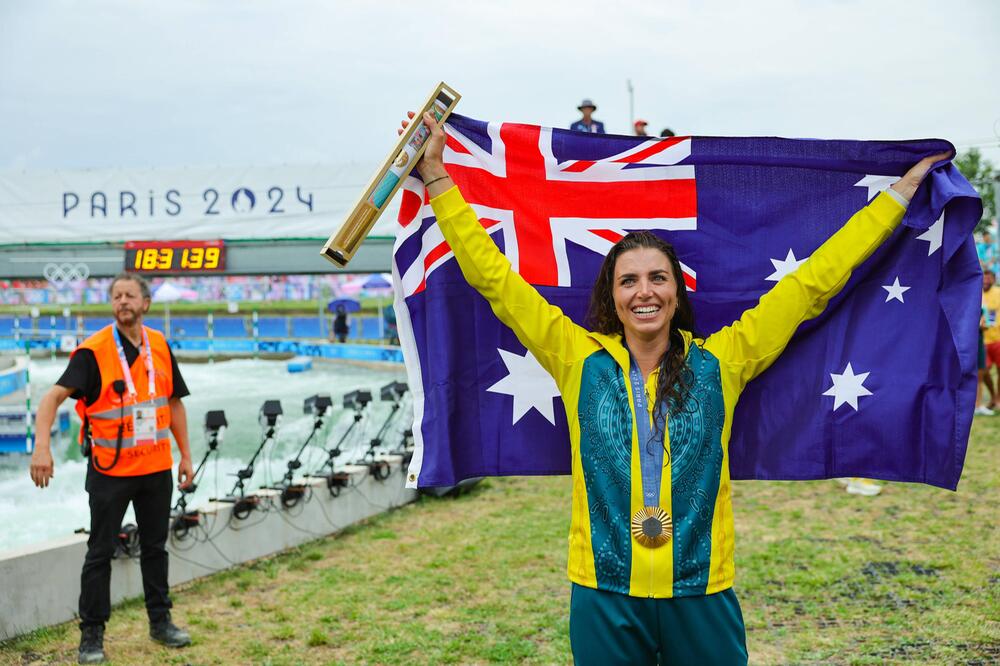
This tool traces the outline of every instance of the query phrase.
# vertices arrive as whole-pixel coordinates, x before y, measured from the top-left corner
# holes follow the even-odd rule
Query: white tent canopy
[[[197,301],[199,297],[198,292],[192,289],[180,287],[169,281],[165,281],[153,291],[153,302],[162,303],[167,303],[181,301]]]

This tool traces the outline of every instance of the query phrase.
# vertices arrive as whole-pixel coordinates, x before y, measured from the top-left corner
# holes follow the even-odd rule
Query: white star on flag
[[[787,256],[784,260],[771,258],[770,260],[775,269],[773,273],[766,278],[767,281],[779,281],[782,277],[795,271],[806,259],[796,259],[792,249],[789,249]]]
[[[923,234],[916,237],[919,240],[927,241],[929,243],[928,252],[928,257],[941,248],[943,239],[943,228],[944,212]]]
[[[830,373],[833,385],[821,395],[834,397],[834,411],[845,403],[849,404],[858,411],[858,397],[872,395],[874,394],[862,385],[870,373],[866,372],[855,375],[851,363],[848,363],[843,374]]]
[[[531,353],[526,351],[524,356],[502,349],[497,349],[508,371],[508,375],[488,388],[487,391],[513,396],[513,416],[512,425],[517,423],[530,409],[534,408],[553,425],[555,425],[553,399],[561,396],[553,378],[542,367]]]
[[[900,180],[898,176],[870,175],[865,175],[862,179],[855,184],[855,186],[866,187],[868,191],[867,198],[869,202],[879,193],[888,189],[891,185]]]
[[[895,299],[904,304],[903,293],[912,287],[906,286],[901,286],[899,280],[898,275],[892,285],[882,285],[882,288],[888,292],[885,302]]]

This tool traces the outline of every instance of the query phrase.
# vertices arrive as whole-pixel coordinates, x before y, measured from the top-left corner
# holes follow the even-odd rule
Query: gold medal
[[[640,508],[633,516],[631,523],[631,532],[634,539],[640,544],[648,548],[657,548],[667,543],[672,538],[672,521],[670,515],[658,506]]]

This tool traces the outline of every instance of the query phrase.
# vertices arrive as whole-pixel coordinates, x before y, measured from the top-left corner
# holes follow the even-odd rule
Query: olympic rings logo
[[[90,275],[90,271],[88,265],[84,263],[63,263],[61,264],[52,262],[45,265],[43,269],[43,276],[50,282],[58,286],[71,282],[86,280]]]

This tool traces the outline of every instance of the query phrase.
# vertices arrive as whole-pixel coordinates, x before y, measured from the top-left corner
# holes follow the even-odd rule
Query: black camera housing
[[[316,394],[305,399],[303,406],[303,410],[304,414],[314,414],[318,416],[323,416],[332,408],[333,402],[329,394]]]
[[[265,425],[272,427],[276,425],[278,417],[284,413],[279,400],[266,400],[260,410],[259,418],[261,425]]]
[[[209,431],[217,431],[223,427],[228,427],[227,419],[224,410],[211,410],[205,413],[205,429]]]
[[[343,407],[347,409],[363,410],[372,400],[372,395],[370,390],[360,389],[351,392],[344,395],[343,400]]]
[[[382,401],[388,401],[397,402],[401,399],[408,389],[408,385],[404,382],[393,381],[381,388],[380,391]]]

